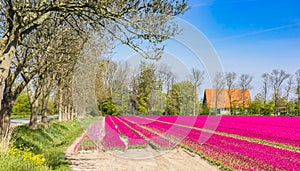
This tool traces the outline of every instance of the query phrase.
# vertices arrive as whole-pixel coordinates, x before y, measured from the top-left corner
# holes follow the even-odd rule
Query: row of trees
[[[262,81],[263,85],[262,87],[262,91],[256,95],[252,103],[252,113],[257,113],[268,114],[272,113],[279,114],[300,114],[300,68],[293,74],[286,73],[284,70],[275,69],[271,72],[262,74]]]
[[[111,1],[67,0],[0,0],[0,47],[0,131],[1,135],[5,135],[9,132],[11,111],[18,96],[25,91],[28,96],[31,111],[30,128],[36,128],[37,116],[39,105],[41,109],[42,122],[46,123],[47,119],[47,108],[49,97],[55,95],[58,103],[59,116],[59,120],[71,119],[74,111],[74,107],[72,99],[72,86],[74,70],[76,64],[84,54],[83,49],[96,32],[96,39],[94,46],[98,48],[98,56],[106,56],[108,47],[116,42],[120,42],[127,45],[145,57],[159,59],[164,46],[160,43],[173,36],[179,32],[176,24],[172,23],[169,16],[175,16],[183,13],[187,9],[187,4],[185,0],[152,1],[142,1],[138,0],[128,1],[123,0]],[[140,47],[145,44],[149,45],[157,53],[148,54]]]
[[[195,115],[208,114],[213,111],[206,106],[202,104],[203,100],[199,94],[199,90],[204,80],[204,72],[193,68],[190,75],[187,80],[179,82],[174,74],[167,65],[156,65],[143,62],[140,64],[139,68],[132,71],[128,64],[119,65],[110,60],[105,60],[102,64],[98,73],[96,85],[96,91],[99,107],[102,112],[113,115],[124,114],[139,114],[144,113],[172,115]],[[299,91],[300,69],[294,75],[288,74],[284,70],[274,69],[273,72],[262,74],[262,92],[257,94],[250,104],[246,104],[247,98],[245,93],[248,89],[252,89],[253,76],[246,74],[242,74],[238,76],[235,72],[221,73],[217,73],[212,81],[212,86],[216,91],[216,101],[222,90],[226,89],[229,99],[231,114],[261,114],[265,115],[276,114],[299,114]],[[233,97],[233,94],[237,88],[243,91],[240,98],[242,103],[237,110]],[[295,97],[296,94],[297,99],[290,97]]]
[[[262,77],[262,85],[261,92],[258,93],[252,101],[248,109],[248,113],[253,114],[262,114],[266,115],[275,114],[299,114],[300,98],[300,69],[293,74],[289,74],[282,70],[278,69],[274,69],[269,73],[263,73],[261,77]],[[244,90],[253,88],[252,83],[254,77],[247,74],[242,74],[238,77],[235,72],[230,72],[226,73],[217,73],[213,81],[213,87],[218,90],[215,92],[219,93],[224,88],[228,91],[231,113],[234,114],[232,96],[232,89],[237,88]],[[243,109],[245,109],[244,98],[245,97],[241,97],[243,104]],[[296,99],[294,98],[296,94]]]
[[[253,77],[248,74],[242,74],[239,76],[234,72],[223,73],[221,72],[217,72],[212,82],[212,86],[215,90],[215,94],[213,95],[215,98],[215,109],[219,108],[218,107],[219,102],[217,102],[221,100],[225,100],[220,98],[226,98],[225,96],[221,97],[220,97],[223,90],[226,89],[228,96],[230,112],[232,114],[237,114],[235,113],[237,112],[235,103],[236,97],[234,100],[233,98],[235,91],[234,89],[238,88],[242,90],[242,93],[238,96],[242,96],[239,98],[242,103],[242,104],[239,108],[239,112],[244,113],[247,106],[246,105],[247,100],[246,93],[247,90],[252,88],[251,82],[253,81]]]
[[[100,67],[98,74],[97,72],[96,89],[96,94],[100,110],[107,114],[115,115],[120,113],[123,114],[135,114],[150,113],[159,115],[160,114],[188,114],[199,115],[199,106],[200,102],[198,96],[198,90],[204,79],[204,72],[194,69],[193,70],[188,80],[184,81],[178,82],[175,75],[168,66],[163,64],[157,65],[150,63],[142,62],[137,69],[131,70],[131,67],[126,63],[122,65],[119,65],[110,60],[105,60]]]
[[[102,59],[98,67],[98,71],[96,75],[95,91],[100,111],[105,115],[134,114],[179,115],[197,115],[208,114],[213,111],[202,104],[202,100],[199,94],[199,90],[204,80],[204,72],[193,68],[190,75],[187,80],[178,82],[175,75],[167,65],[157,65],[150,63],[142,62],[139,67],[133,70],[129,64],[118,64],[109,59]],[[238,88],[242,90],[251,89],[253,77],[248,74],[241,74],[239,77],[235,72],[223,73],[217,73],[213,82],[213,84],[217,90],[227,89],[230,103],[230,114],[258,114],[269,115],[274,113],[289,114],[295,114],[299,113],[299,105],[297,105],[297,99],[292,98],[294,93],[298,96],[298,91],[299,85],[295,83],[299,79],[295,79],[300,71],[297,71],[294,76],[289,75],[289,77],[282,81],[282,85],[276,109],[274,91],[271,86],[267,86],[268,94],[262,94],[266,91],[265,86],[265,82],[263,82],[262,92],[258,93],[252,101],[249,106],[246,107],[243,100],[245,97],[241,96],[242,105],[237,110],[233,99],[233,91],[229,91]],[[273,83],[273,79],[278,79],[275,73],[281,70],[273,70],[270,74],[268,82]],[[261,80],[265,80],[265,75],[264,73]],[[58,98],[56,98],[56,104],[58,104]]]

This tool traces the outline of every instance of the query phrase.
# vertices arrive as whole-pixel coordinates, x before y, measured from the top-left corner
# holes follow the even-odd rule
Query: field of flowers
[[[250,116],[226,116],[222,117],[216,116],[146,116],[142,117],[138,116],[109,116],[105,118],[105,135],[102,141],[94,144],[98,144],[98,148],[103,148],[104,150],[117,149],[134,148],[144,147],[148,145],[163,150],[181,147],[197,154],[214,164],[219,165],[222,169],[233,170],[300,170],[300,117],[272,117]],[[89,132],[98,132],[93,130],[99,130],[98,126],[94,125],[90,127]],[[91,142],[98,133],[93,133],[90,139]],[[217,128],[209,125],[217,124]],[[215,119],[219,123],[212,123]],[[214,118],[208,122],[209,118]]]

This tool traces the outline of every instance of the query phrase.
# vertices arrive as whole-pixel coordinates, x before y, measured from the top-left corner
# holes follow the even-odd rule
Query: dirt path
[[[130,149],[125,152],[121,151],[98,152],[96,151],[81,151],[75,154],[72,154],[72,145],[67,152],[67,157],[69,161],[72,170],[77,171],[118,171],[186,171],[184,170],[193,171],[219,171],[219,169],[215,166],[210,165],[208,162],[202,159],[197,155],[188,152],[181,148],[168,151],[157,151],[149,147],[144,149]]]

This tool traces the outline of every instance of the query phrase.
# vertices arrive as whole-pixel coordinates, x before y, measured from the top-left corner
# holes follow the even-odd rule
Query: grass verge
[[[67,159],[65,157],[65,151],[82,132],[82,128],[77,120],[64,122],[59,122],[54,120],[49,123],[47,128],[40,124],[36,130],[29,130],[27,125],[15,127],[13,135],[13,144],[11,148],[20,151],[21,155],[16,155],[13,153],[7,153],[4,155],[0,156],[0,163],[4,162],[11,163],[6,166],[15,166],[23,167],[23,165],[28,165],[30,166],[28,170],[42,170],[38,167],[34,167],[36,162],[28,164],[24,162],[24,157],[30,153],[33,160],[27,160],[30,162],[36,160],[37,156],[43,155],[45,162],[45,166],[43,170],[70,170]],[[7,168],[7,170],[16,170],[15,167],[10,167],[12,168]],[[16,160],[5,160],[7,157],[15,159]],[[28,154],[23,154],[25,148],[28,152]],[[27,170],[25,166],[22,170]]]

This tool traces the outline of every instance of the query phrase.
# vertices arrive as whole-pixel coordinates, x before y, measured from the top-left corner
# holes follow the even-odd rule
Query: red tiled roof
[[[230,101],[229,94],[231,93],[232,108],[239,108],[243,106],[243,89],[231,89],[229,92],[229,89],[219,89],[217,92],[217,89],[205,89],[204,96],[204,101],[210,109],[211,108],[216,108],[216,102],[217,104],[217,108],[230,108]],[[244,92],[244,99],[245,107],[249,107],[250,101],[251,101],[250,90],[248,89],[247,88]],[[218,96],[217,94],[218,91]]]

